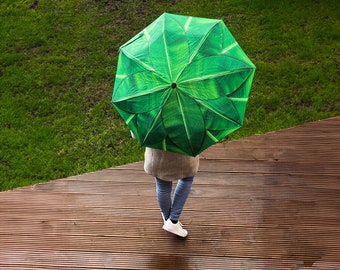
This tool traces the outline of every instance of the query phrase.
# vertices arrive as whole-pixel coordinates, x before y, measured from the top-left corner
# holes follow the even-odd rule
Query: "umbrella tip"
[[[177,86],[177,84],[176,83],[172,83],[171,86],[174,90]]]

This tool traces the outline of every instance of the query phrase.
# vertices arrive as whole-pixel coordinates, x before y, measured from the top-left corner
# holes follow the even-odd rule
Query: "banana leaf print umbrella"
[[[242,126],[249,94],[256,67],[248,58],[225,25],[221,20],[194,17],[165,13],[129,41],[120,47],[115,81],[112,98],[112,103],[142,146],[195,156],[210,146],[216,143]]]

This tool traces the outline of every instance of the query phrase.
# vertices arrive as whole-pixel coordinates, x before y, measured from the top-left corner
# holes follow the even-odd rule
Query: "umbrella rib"
[[[158,113],[156,117],[155,117],[151,126],[147,134],[146,135],[144,140],[143,142],[144,144],[147,137],[148,137],[150,133],[153,129],[155,125],[156,124],[158,119],[161,115],[162,111],[162,105],[161,108]],[[163,103],[163,104],[166,103],[166,102],[168,99],[171,93],[172,92],[168,92],[168,93]]]
[[[126,120],[126,121],[127,126],[130,122],[135,116],[135,114],[131,114]]]
[[[219,19],[214,26],[209,29],[209,30],[201,41],[199,45],[198,45],[196,49],[192,54],[189,60],[188,65],[189,65],[197,54],[198,52],[201,48],[203,44],[216,25],[220,24],[220,23]]]
[[[141,61],[136,57],[125,50],[123,49],[121,49],[122,53],[124,53],[127,57],[131,59],[141,66],[145,68],[147,70],[153,72],[155,72],[155,69],[152,67]]]
[[[167,44],[164,32],[165,32],[164,29],[165,24],[164,26],[163,24],[163,39],[165,50],[166,62],[168,67],[169,75],[170,73],[170,78],[172,78],[172,72],[170,64],[170,60]]]
[[[189,16],[184,26],[185,33],[187,31],[191,22],[193,18],[191,15],[190,18]]]
[[[235,41],[235,42],[228,46],[222,50],[222,54],[224,54],[239,44]]]
[[[216,143],[219,141],[216,137],[212,135],[212,133],[207,130],[206,129],[206,133],[208,136],[210,138]]]
[[[220,21],[216,21],[215,25],[209,29],[209,30],[206,34],[201,40],[199,44],[195,50],[191,55],[188,61],[188,62],[178,74],[175,81],[177,81],[180,77],[186,68],[186,67],[190,65],[193,60],[202,46],[209,35],[209,34],[216,25],[220,23]],[[188,20],[186,25],[184,26],[187,27],[188,27],[191,21]]]
[[[203,106],[207,108],[216,114],[232,122],[237,125],[242,126],[240,125],[242,124],[237,121],[227,116],[222,114],[216,110],[212,107],[201,101],[202,100],[194,99]],[[237,113],[237,110],[236,111]]]
[[[151,91],[153,93],[158,92],[164,90],[169,87],[168,86],[168,85],[164,86],[160,86],[149,90],[148,91],[140,92],[134,95],[130,95],[125,97],[118,100],[115,100],[115,102],[119,102],[127,100],[138,97],[144,96],[150,94]]]
[[[167,139],[163,139],[162,143],[162,147],[163,149],[161,150],[167,151],[166,140]]]
[[[249,101],[248,100],[248,98],[243,98],[231,97],[227,97],[230,99],[234,101],[245,102]]]
[[[192,82],[202,81],[213,78],[221,77],[227,75],[233,74],[244,71],[248,70],[252,70],[249,68],[242,68],[244,69],[240,69],[229,71],[230,70],[226,71],[217,73],[194,78],[183,81],[181,81],[181,83],[185,83]]]
[[[151,131],[152,131],[154,127],[156,122],[157,122],[156,120],[160,117],[162,110],[159,110],[158,114],[157,115],[154,119],[152,125],[144,138],[143,143],[144,144]]]
[[[206,130],[206,132],[209,138],[210,138],[216,143],[220,141],[220,140],[215,137],[209,130]],[[230,129],[226,135],[225,133],[225,137],[227,134],[230,134],[238,129],[239,129],[239,127],[235,127],[235,128]]]
[[[181,112],[182,117],[185,130],[188,140],[189,144],[190,144],[190,148],[193,149],[191,142],[192,141],[188,138],[190,137],[189,134],[188,128],[185,117],[184,116],[183,106],[177,92],[176,93],[176,94],[178,102]]]

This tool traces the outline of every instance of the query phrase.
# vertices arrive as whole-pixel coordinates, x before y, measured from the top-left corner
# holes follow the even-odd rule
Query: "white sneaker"
[[[182,228],[182,224],[178,221],[175,225],[170,219],[170,217],[164,224],[162,228],[167,231],[177,235],[181,237],[186,237],[188,235],[188,231]]]

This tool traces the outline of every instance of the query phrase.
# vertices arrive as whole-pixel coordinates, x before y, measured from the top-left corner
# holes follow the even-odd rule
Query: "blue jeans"
[[[194,176],[190,176],[192,177],[188,177],[178,180],[174,193],[173,202],[171,197],[172,189],[172,181],[165,181],[160,179],[156,177],[156,189],[157,199],[161,210],[166,220],[169,218],[174,221],[178,221],[185,204],[190,192],[191,187],[193,182]]]

